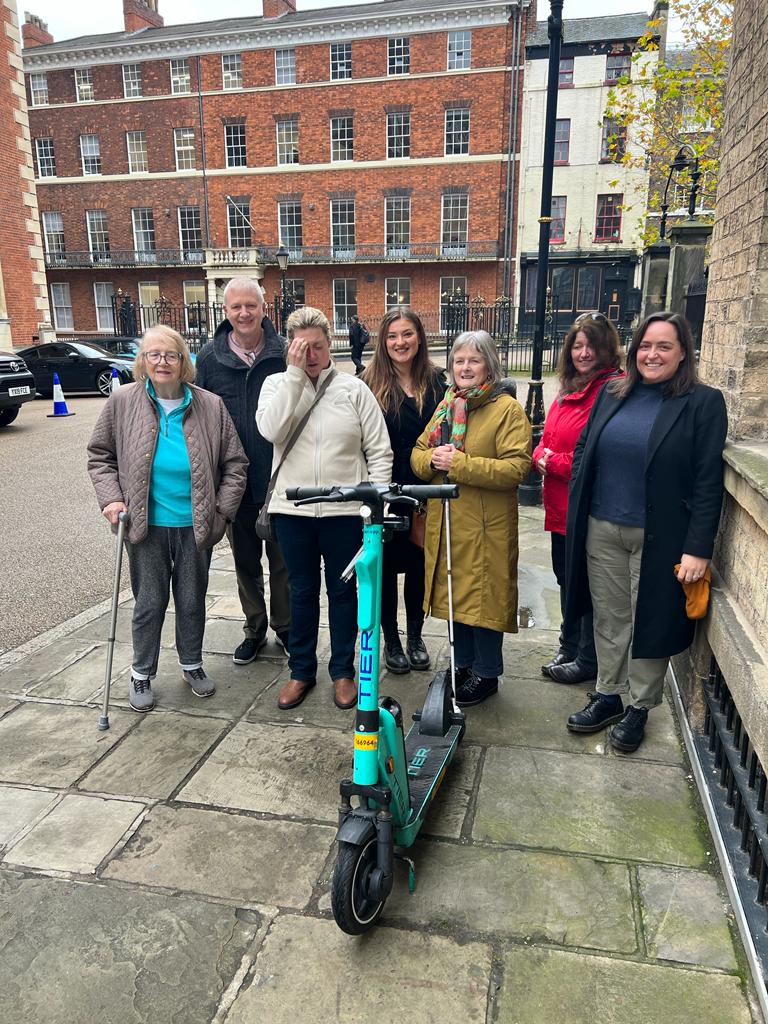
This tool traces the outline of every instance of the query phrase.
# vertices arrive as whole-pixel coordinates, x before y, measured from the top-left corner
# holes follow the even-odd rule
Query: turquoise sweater
[[[158,439],[152,464],[149,489],[148,523],[152,526],[179,528],[193,526],[191,480],[191,475],[188,452],[182,426],[183,416],[192,399],[192,391],[185,385],[183,403],[167,416],[159,402],[151,381],[147,380],[146,387],[157,408],[159,419]]]

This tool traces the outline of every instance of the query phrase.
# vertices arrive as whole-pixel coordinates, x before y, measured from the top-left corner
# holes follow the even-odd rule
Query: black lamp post
[[[543,432],[544,412],[542,373],[547,296],[553,177],[560,55],[563,31],[562,14],[563,0],[550,0],[551,13],[548,19],[549,53],[540,215],[539,220],[540,228],[537,267],[537,282],[531,378],[526,401],[526,413],[533,429],[533,447],[537,445]],[[519,489],[519,500],[522,505],[531,506],[541,504],[542,479],[538,473],[531,471]]]
[[[281,273],[280,304],[280,318],[281,332],[284,333],[285,327],[287,303],[285,284],[285,276],[290,258],[290,253],[284,245],[281,245],[276,253],[276,260]]]
[[[669,172],[664,191],[661,207],[661,216],[659,233],[660,239],[664,239],[666,235],[667,214],[669,206],[667,201],[668,191],[673,175],[687,169],[691,169],[691,187],[689,196],[688,213],[689,219],[694,219],[695,215],[698,190],[701,175],[698,156],[690,145],[686,143],[682,146],[669,166]]]

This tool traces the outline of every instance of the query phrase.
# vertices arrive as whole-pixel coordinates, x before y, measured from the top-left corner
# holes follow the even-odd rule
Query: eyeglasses
[[[181,357],[180,353],[173,351],[165,352],[153,351],[149,351],[144,354],[149,363],[156,365],[164,361],[169,365],[174,365],[181,361]]]
[[[574,323],[579,324],[587,320],[593,320],[597,322],[608,322],[608,318],[602,313],[598,311],[590,311],[582,314],[575,319]]]

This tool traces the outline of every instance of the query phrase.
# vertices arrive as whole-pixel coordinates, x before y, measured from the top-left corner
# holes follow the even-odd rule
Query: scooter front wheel
[[[331,901],[334,917],[341,930],[351,935],[362,934],[374,925],[380,916],[384,906],[384,900],[371,898],[370,893],[371,875],[377,865],[377,835],[373,832],[361,845],[340,841],[332,882]]]

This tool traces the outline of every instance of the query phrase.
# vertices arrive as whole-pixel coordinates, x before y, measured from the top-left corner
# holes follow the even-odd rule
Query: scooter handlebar
[[[303,500],[304,499],[326,497],[330,496],[333,491],[339,489],[330,486],[322,487],[308,487],[295,487],[286,489],[286,498],[291,501]]]
[[[454,484],[434,485],[410,485],[361,483],[357,485],[337,485],[321,487],[295,487],[286,489],[286,498],[298,504],[325,502],[344,502],[359,501],[364,502],[416,503],[430,499],[447,500],[457,498],[459,494],[458,486]]]
[[[399,490],[403,496],[412,497],[420,501],[431,499],[449,500],[458,498],[459,494],[459,487],[455,484],[432,484],[428,485],[402,485]]]

